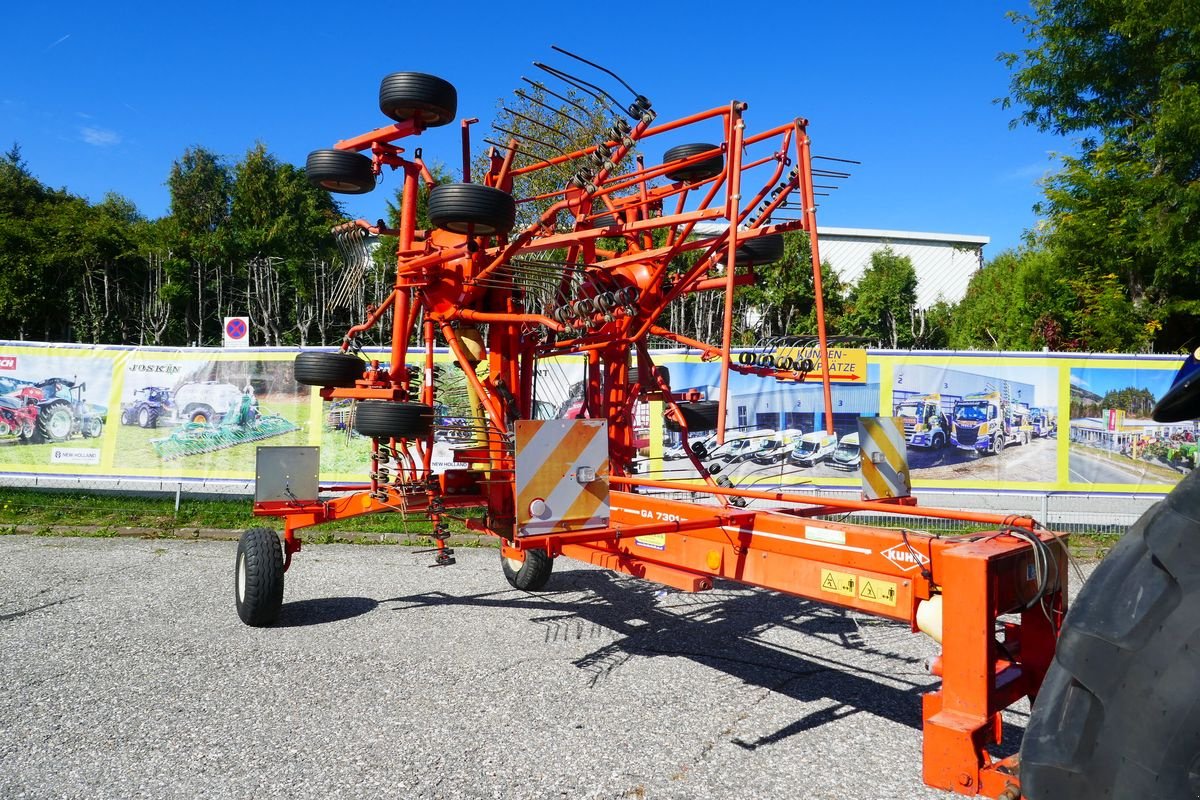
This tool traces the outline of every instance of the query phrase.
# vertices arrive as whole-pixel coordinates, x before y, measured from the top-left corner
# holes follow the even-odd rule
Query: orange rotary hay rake
[[[294,363],[297,381],[319,387],[322,399],[355,401],[351,425],[370,442],[370,483],[306,489],[279,476],[287,461],[260,457],[255,513],[283,518],[283,542],[269,529],[248,530],[238,547],[238,612],[249,625],[271,625],[281,610],[284,571],[300,548],[299,529],[362,514],[397,511],[431,517],[439,563],[452,563],[446,520],[461,515],[470,528],[499,538],[503,573],[514,587],[535,591],[547,583],[555,558],[565,556],[687,591],[709,590],[717,579],[757,586],[906,623],[943,643],[931,667],[943,683],[924,697],[924,779],[929,785],[969,795],[1016,798],[1020,793],[1015,757],[994,760],[987,749],[1000,742],[1002,710],[1037,691],[1051,662],[1066,603],[1066,545],[1030,518],[917,507],[910,498],[854,501],[740,488],[708,472],[688,438],[711,430],[724,442],[729,375],[737,371],[771,381],[820,381],[827,413],[831,405],[828,347],[824,327],[814,179],[841,174],[814,168],[807,120],[796,119],[761,130],[751,127],[747,105],[736,102],[669,122],[658,121],[650,102],[603,68],[585,61],[597,84],[546,66],[546,73],[614,110],[611,123],[594,143],[549,157],[533,156],[520,134],[488,151],[479,180],[471,180],[469,120],[462,123],[463,182],[436,182],[418,150],[410,156],[397,142],[456,119],[456,91],[443,80],[421,73],[396,73],[383,78],[379,107],[394,123],[311,153],[306,165],[310,180],[334,192],[366,193],[385,170],[403,174],[403,193],[397,229],[357,221],[348,227],[397,237],[395,285],[346,335],[341,352],[302,352]],[[816,362],[730,358],[735,290],[756,281],[755,268],[780,259],[786,231],[807,233],[816,301]],[[699,477],[685,487],[698,501],[668,499],[682,484],[637,475],[633,406],[640,401],[659,401]],[[435,348],[444,344],[462,371],[474,416],[453,468],[435,472]],[[536,419],[538,365],[567,354],[586,360],[583,396],[569,419]],[[721,366],[717,399],[676,391],[646,342],[653,336],[693,349]],[[704,342],[660,324],[669,305],[699,291],[724,293],[721,342]],[[845,521],[846,513],[861,511],[972,522],[983,531],[953,538]],[[363,356],[359,336],[379,328],[391,341],[387,364]],[[636,151],[655,138],[668,145],[662,163],[648,167]],[[557,182],[556,190],[518,198],[512,193],[534,176]],[[429,230],[418,229],[418,199],[427,189]],[[599,84],[619,84],[633,99],[619,104]]]

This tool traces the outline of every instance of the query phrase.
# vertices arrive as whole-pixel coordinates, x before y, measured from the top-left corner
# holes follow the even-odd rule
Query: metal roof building
[[[818,226],[818,238],[821,260],[831,265],[845,284],[855,284],[870,264],[872,253],[889,246],[895,254],[911,258],[918,279],[917,306],[927,309],[940,298],[952,303],[962,300],[971,276],[983,265],[983,247],[990,242],[990,237],[974,235],[831,227]]]

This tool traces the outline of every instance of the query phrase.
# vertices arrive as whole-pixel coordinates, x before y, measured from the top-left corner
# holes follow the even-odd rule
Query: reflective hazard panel
[[[907,459],[906,443],[902,417],[865,418],[860,416],[858,423],[861,458],[861,478],[864,498],[869,500],[889,498],[906,497],[911,494],[911,484]]]
[[[607,422],[603,420],[517,420],[516,425],[516,510],[518,534],[524,536],[608,527],[610,520]]]

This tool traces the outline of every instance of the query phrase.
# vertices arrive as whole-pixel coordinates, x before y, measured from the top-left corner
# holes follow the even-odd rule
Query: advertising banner
[[[861,479],[859,418],[895,417],[901,425],[912,488],[1054,492],[1165,493],[1200,460],[1195,421],[1159,425],[1149,413],[1171,383],[1181,357],[1050,354],[848,351],[838,360],[848,378],[831,383],[832,409],[827,413],[820,381],[785,382],[731,373],[727,395],[726,442],[719,447],[711,433],[696,433],[691,442],[703,444],[707,469],[746,489],[777,486],[860,487]],[[258,445],[319,446],[323,481],[362,481],[369,468],[369,442],[351,430],[349,401],[323,402],[314,388],[297,384],[292,371],[297,349],[131,348],[0,342],[0,475],[159,479],[187,481],[253,481]],[[438,469],[452,465],[454,449],[487,438],[467,377],[446,353],[435,357],[434,464]],[[637,402],[632,419],[641,475],[683,481],[698,477],[673,434],[663,424],[661,404]],[[583,405],[586,359],[573,356],[539,361],[534,383],[535,419],[574,419],[589,416]],[[667,369],[672,390],[712,401],[720,397],[720,364],[678,351],[654,352],[655,363]],[[419,353],[411,366],[424,367]]]

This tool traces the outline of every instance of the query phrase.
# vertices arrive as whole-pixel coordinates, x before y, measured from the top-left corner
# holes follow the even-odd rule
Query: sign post
[[[250,338],[249,334],[250,326],[250,321],[248,317],[225,317],[223,329],[224,347],[229,348],[245,348],[249,347]]]

